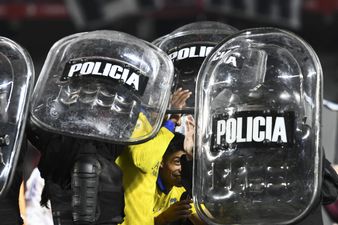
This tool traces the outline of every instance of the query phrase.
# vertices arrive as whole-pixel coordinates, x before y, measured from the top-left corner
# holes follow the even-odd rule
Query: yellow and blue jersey
[[[154,223],[153,217],[154,195],[156,188],[156,183],[159,167],[163,156],[170,142],[174,136],[174,134],[166,128],[162,127],[157,135],[152,139],[144,143],[135,145],[131,145],[126,148],[117,159],[116,161],[123,173],[123,184],[125,193],[125,216],[123,225],[153,225]],[[146,118],[142,113],[139,118],[141,120],[140,127],[136,127],[134,132],[147,132],[147,129],[152,129]]]

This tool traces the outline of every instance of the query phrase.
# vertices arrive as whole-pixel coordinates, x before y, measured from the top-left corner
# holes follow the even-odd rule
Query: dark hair
[[[185,136],[183,134],[176,132],[174,132],[174,136],[170,143],[169,144],[163,157],[164,158],[165,158],[170,155],[178,151],[183,151],[184,149],[184,142]]]

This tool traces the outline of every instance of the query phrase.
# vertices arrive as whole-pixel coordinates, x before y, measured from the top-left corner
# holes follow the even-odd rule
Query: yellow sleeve
[[[131,136],[133,138],[138,138],[146,135],[152,132],[153,129],[151,125],[146,117],[143,113],[140,113],[138,117],[138,119],[134,130]]]
[[[162,127],[157,135],[152,139],[144,143],[135,145],[131,145],[128,147],[131,154],[132,159],[136,167],[137,167],[142,171],[146,173],[150,172],[155,166],[159,166],[158,163],[162,161],[162,158],[170,142],[174,136],[174,134],[164,127]],[[152,129],[151,126],[144,115],[140,113],[138,124],[133,133],[133,135],[141,136],[143,132],[149,132],[149,129]]]

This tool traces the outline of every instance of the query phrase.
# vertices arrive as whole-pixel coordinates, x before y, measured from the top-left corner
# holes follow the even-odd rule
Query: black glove
[[[323,159],[323,177],[321,195],[322,193],[322,204],[325,205],[330,204],[336,201],[338,194],[338,176],[336,172],[332,167],[330,162],[324,156]]]

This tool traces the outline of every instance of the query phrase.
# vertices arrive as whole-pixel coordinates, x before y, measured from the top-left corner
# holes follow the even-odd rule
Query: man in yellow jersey
[[[120,167],[123,173],[123,184],[125,191],[125,216],[123,225],[154,225],[153,213],[154,199],[159,166],[162,160],[162,157],[174,135],[172,132],[174,131],[175,125],[179,120],[179,115],[173,115],[164,124],[157,135],[153,139],[141,144],[128,146],[117,159],[116,162]],[[191,92],[184,90],[180,90],[172,95],[171,104],[174,104],[179,107],[184,107],[186,100],[190,97]],[[142,132],[143,129],[152,129],[145,116],[140,114],[139,120],[141,122],[135,126],[144,126],[137,128],[137,132]]]
[[[181,156],[185,155],[186,153],[184,149],[184,135],[179,133],[174,133],[175,135],[171,141],[163,157],[163,159],[160,165],[159,176],[157,180],[157,185],[155,197],[155,204],[153,208],[155,225],[182,224],[192,224],[196,225],[205,224],[199,218],[195,210],[191,205],[191,199],[182,198],[182,194],[186,191],[184,187],[182,187],[181,176],[181,165],[180,160]]]

